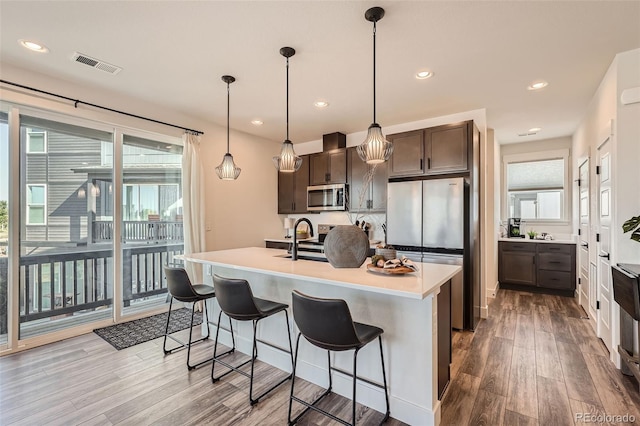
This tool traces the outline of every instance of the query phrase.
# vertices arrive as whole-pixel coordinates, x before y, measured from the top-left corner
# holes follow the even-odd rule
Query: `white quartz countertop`
[[[499,238],[499,241],[504,241],[520,243],[520,242],[531,243],[546,243],[567,244],[576,244],[575,239],[561,239],[547,240],[543,240],[523,238]]]
[[[423,299],[444,284],[462,270],[462,266],[427,263],[416,263],[420,271],[401,275],[384,275],[367,271],[366,265],[371,262],[368,258],[360,268],[335,268],[326,262],[303,260],[294,261],[279,256],[286,255],[286,251],[282,250],[253,247],[207,252],[184,255],[184,259],[193,262],[256,272],[314,282],[350,288],[370,292],[415,299]]]

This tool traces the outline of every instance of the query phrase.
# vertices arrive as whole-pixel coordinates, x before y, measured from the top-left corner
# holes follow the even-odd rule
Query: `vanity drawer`
[[[559,253],[570,254],[575,251],[575,245],[571,244],[565,244],[543,243],[538,243],[538,253]]]
[[[572,272],[572,256],[569,254],[547,253],[538,253],[538,268],[544,270],[559,271]]]
[[[574,289],[574,283],[571,272],[550,271],[546,270],[538,270],[538,286],[547,288],[556,289]]]
[[[529,242],[507,242],[501,241],[500,246],[503,251],[514,251],[535,252],[536,250],[536,244]]]

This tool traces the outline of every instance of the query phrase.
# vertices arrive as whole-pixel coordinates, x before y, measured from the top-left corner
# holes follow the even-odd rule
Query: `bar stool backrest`
[[[335,351],[354,349],[362,345],[358,338],[349,308],[346,302],[340,299],[327,299],[308,296],[294,289],[292,296],[293,300],[292,306],[294,319],[301,334],[313,344],[322,348]]]
[[[214,274],[213,278],[216,297],[220,307],[225,314],[234,319],[241,320],[253,319],[257,317],[261,316],[261,312],[256,305],[253,296],[249,283],[243,279],[237,279],[225,278]]]
[[[202,296],[197,293],[193,287],[185,269],[183,268],[164,266],[164,270],[167,280],[167,284],[168,292],[176,299],[183,302],[191,302],[201,300]]]

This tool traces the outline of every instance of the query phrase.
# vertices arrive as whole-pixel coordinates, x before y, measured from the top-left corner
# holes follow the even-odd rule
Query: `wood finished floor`
[[[482,321],[475,333],[467,332],[454,333],[452,379],[442,404],[442,425],[534,425],[547,426],[583,424],[575,421],[575,413],[608,414],[633,414],[640,425],[640,398],[635,380],[622,375],[609,361],[607,351],[583,318],[584,313],[573,299],[561,297],[502,290],[491,303],[489,319]],[[289,384],[284,384],[256,406],[248,406],[248,379],[233,373],[214,385],[210,380],[210,365],[187,372],[184,351],[163,357],[160,339],[118,351],[92,333],[82,336],[0,358],[0,425],[110,425],[114,424],[135,425],[155,424],[168,425],[212,424],[217,425],[285,425],[287,416]],[[285,373],[259,361],[256,370],[258,379],[256,391]],[[331,394],[325,401],[324,408],[337,411],[343,418],[350,418],[350,400]],[[358,425],[376,424],[382,414],[359,405]],[[316,386],[298,379],[295,393],[310,400],[322,390]],[[338,423],[311,412],[298,424],[305,425],[333,425]],[[212,353],[212,341],[194,345],[193,359],[203,359]],[[393,419],[386,424],[394,426],[403,424]]]
[[[576,420],[576,413],[619,415],[630,414],[636,417],[635,424],[640,424],[640,397],[636,380],[622,375],[609,360],[605,346],[595,335],[581,307],[571,298],[504,290],[500,290],[489,306],[489,318],[481,322],[475,332],[454,332],[452,374],[453,379],[442,403],[442,425],[486,425],[490,426],[533,425],[546,426],[581,425],[586,424]],[[595,424],[617,424],[613,423],[590,423]]]
[[[252,408],[248,401],[248,379],[236,373],[230,374],[214,385],[210,380],[211,363],[189,372],[185,366],[186,354],[184,350],[164,357],[162,350],[162,338],[119,351],[91,332],[85,335],[0,358],[0,425],[167,425],[188,425],[201,424],[224,425],[286,425],[291,382],[286,382]],[[254,395],[287,374],[259,360],[256,364]],[[345,419],[351,419],[351,400],[332,394],[324,399],[321,406]],[[321,388],[302,380],[296,379],[296,395],[307,400],[312,400],[322,392]],[[383,415],[358,404],[357,412],[358,424],[378,424]],[[299,421],[299,425],[332,425],[338,423],[311,411]],[[192,355],[194,360],[211,357],[214,342],[208,341],[193,346]],[[240,353],[226,358],[235,364],[249,358]],[[302,407],[294,404],[294,415],[302,411]],[[387,424],[396,426],[404,424],[392,419]],[[217,374],[225,368],[216,366]]]

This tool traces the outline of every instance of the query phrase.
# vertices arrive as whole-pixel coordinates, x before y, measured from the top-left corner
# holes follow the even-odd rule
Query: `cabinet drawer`
[[[536,244],[528,242],[502,242],[501,240],[500,244],[502,251],[515,251],[536,252]]]
[[[556,271],[540,270],[538,274],[538,287],[558,289],[575,289],[575,281],[572,277],[571,272],[562,272]]]
[[[542,243],[538,244],[538,253],[558,253],[571,254],[575,249],[575,245],[569,244],[564,244]]]
[[[570,272],[572,271],[572,256],[569,254],[545,253],[539,253],[538,256],[539,266],[538,264],[539,269]]]

